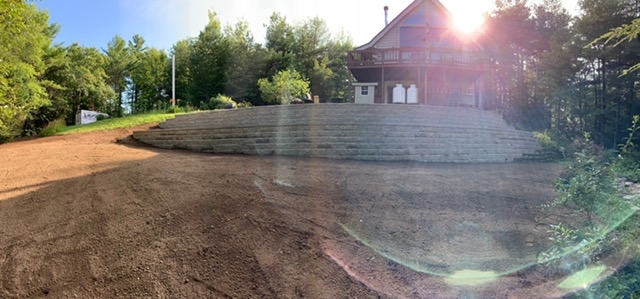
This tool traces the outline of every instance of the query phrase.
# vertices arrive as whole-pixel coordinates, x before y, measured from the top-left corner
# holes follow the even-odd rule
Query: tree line
[[[171,60],[174,55],[176,62],[176,101],[179,106],[207,109],[215,106],[213,102],[221,96],[252,105],[281,104],[310,93],[324,99],[345,98],[348,91],[348,73],[344,54],[354,47],[351,40],[345,33],[332,36],[325,21],[317,17],[294,24],[278,13],[273,13],[269,21],[264,45],[256,43],[246,21],[239,21],[233,25],[222,25],[214,12],[209,12],[208,23],[197,36],[176,42],[169,51],[148,46],[143,36],[135,35],[128,41],[116,34],[104,48],[87,47],[76,43],[69,45],[55,44],[54,40],[60,29],[59,25],[49,23],[48,13],[23,0],[0,0],[0,70],[0,142],[19,136],[38,134],[47,124],[62,118],[70,125],[74,122],[76,112],[82,109],[98,110],[116,117],[131,113],[139,113],[166,108],[171,105]]]
[[[578,2],[580,11],[577,16],[571,16],[559,0],[545,0],[538,4],[533,4],[526,0],[497,0],[495,9],[489,18],[482,42],[488,54],[488,61],[493,70],[494,108],[502,110],[506,119],[520,128],[541,131],[547,130],[559,138],[570,140],[588,132],[596,143],[612,148],[623,142],[634,115],[640,114],[639,85],[639,73],[627,71],[640,61],[640,41],[636,38],[623,40],[624,36],[610,36],[613,40],[599,38],[611,30],[631,23],[640,17],[640,0],[582,0]]]
[[[354,47],[347,34],[332,35],[325,21],[317,17],[293,24],[279,13],[273,13],[268,22],[264,44],[257,43],[245,20],[223,26],[214,12],[209,12],[209,21],[197,36],[176,42],[168,51],[147,46],[142,36],[136,34],[128,40],[116,35],[101,49],[74,44],[67,46],[53,43],[60,26],[49,23],[48,14],[23,0],[0,0],[0,75],[0,141],[23,135],[36,134],[49,122],[62,118],[71,124],[78,109],[100,110],[114,116],[167,108],[171,103],[171,56],[176,59],[176,98],[178,105],[204,109],[216,107],[220,95],[252,105],[281,104],[310,93],[323,99],[348,98],[350,75],[346,66],[346,52]],[[640,114],[639,73],[627,71],[640,61],[640,43],[637,38],[610,36],[612,40],[597,39],[611,30],[632,23],[640,17],[640,0],[580,0],[578,15],[572,16],[562,5],[561,0],[545,0],[536,3],[526,0],[496,0],[496,8],[490,13],[478,42],[486,53],[487,83],[491,85],[492,94],[487,108],[500,111],[507,121],[522,129],[552,132],[556,137],[570,140],[588,131],[596,143],[612,148],[622,141],[633,116]]]

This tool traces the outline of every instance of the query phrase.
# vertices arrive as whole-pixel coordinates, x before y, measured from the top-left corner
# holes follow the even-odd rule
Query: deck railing
[[[420,49],[410,48],[392,48],[390,49],[373,49],[350,51],[348,52],[347,63],[349,67],[361,67],[381,65],[406,65],[410,64],[419,65],[432,65],[436,64],[469,67],[481,65],[480,53],[460,50],[430,49],[418,48]]]

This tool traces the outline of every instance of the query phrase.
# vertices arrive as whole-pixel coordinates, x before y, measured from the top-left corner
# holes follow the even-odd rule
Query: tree
[[[108,112],[114,116],[121,116],[123,113],[122,96],[127,86],[127,77],[129,76],[133,66],[131,54],[124,39],[117,34],[107,45],[107,49],[102,49],[107,58],[105,67],[105,71],[108,77],[107,82],[110,85],[114,91],[116,96],[110,103],[108,110]]]
[[[209,12],[209,22],[204,29],[199,35],[197,40],[194,42],[190,58],[191,84],[190,92],[193,98],[191,104],[198,106],[200,101],[206,101],[212,97],[223,93],[227,79],[226,72],[230,55],[228,46],[223,36],[220,22],[214,12]]]
[[[313,94],[325,99],[334,97],[345,98],[349,90],[348,79],[350,75],[346,66],[346,52],[352,49],[353,45],[350,38],[343,34],[339,34],[337,38],[333,38],[325,21],[316,17],[299,24],[293,25],[288,24],[285,17],[275,13],[270,17],[270,22],[267,26],[266,46],[269,58],[265,72],[266,77],[270,77],[279,71],[288,70],[295,70],[309,80],[310,90]]]
[[[103,111],[107,108],[109,100],[116,96],[114,91],[107,83],[107,76],[104,69],[107,59],[98,49],[91,47],[84,47],[77,44],[73,44],[67,48],[66,53],[69,62],[69,67],[66,74],[66,78],[61,83],[64,87],[66,91],[66,96],[72,109],[72,114],[67,115],[67,123],[73,123],[75,113],[81,109],[85,109]]]
[[[180,100],[186,103],[193,103],[194,101],[191,92],[192,79],[191,68],[191,61],[190,59],[195,41],[191,39],[186,39],[177,42],[171,49],[171,56],[175,57],[175,90],[176,100]],[[167,77],[170,78],[172,69],[167,68]]]
[[[271,77],[280,71],[286,70],[294,67],[293,60],[295,55],[294,52],[294,44],[296,43],[294,33],[294,28],[286,22],[286,17],[274,12],[270,17],[270,21],[266,28],[266,49],[268,52],[268,62],[265,74],[267,77]]]
[[[585,130],[590,132],[595,142],[610,147],[615,147],[625,135],[626,124],[630,123],[632,115],[639,109],[637,83],[638,77],[637,73],[621,77],[625,70],[636,64],[640,51],[640,42],[636,41],[629,43],[622,44],[618,47],[606,47],[603,40],[593,43],[591,42],[606,33],[612,28],[616,28],[633,21],[637,14],[636,8],[637,1],[627,0],[584,0],[579,3],[583,13],[575,20],[576,43],[583,47],[579,57],[584,63],[580,72],[582,84],[579,89],[584,100],[582,109],[585,123]]]
[[[140,87],[143,83],[145,74],[140,66],[145,62],[143,62],[144,52],[148,49],[145,45],[145,39],[136,33],[128,43],[128,49],[130,54],[131,64],[131,70],[128,79],[128,98],[129,100],[128,105],[135,114],[135,109],[138,105],[138,101],[141,95]]]
[[[293,99],[309,92],[309,82],[302,77],[297,71],[284,70],[279,72],[271,78],[271,80],[264,78],[259,79],[258,83],[263,99],[268,102],[274,104],[288,104],[292,103]]]
[[[347,51],[352,50],[354,46],[351,38],[344,33],[340,33],[337,37],[330,40],[327,46],[325,57],[326,61],[325,64],[327,69],[331,70],[331,75],[320,85],[321,91],[319,95],[326,98],[340,98],[344,99],[348,98],[349,90],[352,88],[349,85],[349,79],[351,75],[347,67],[346,56]],[[323,96],[322,92],[326,93]]]
[[[603,41],[604,45],[611,45],[611,43],[614,48],[626,42],[635,42],[640,34],[640,18],[635,18],[632,22],[628,24],[624,24],[618,27],[611,29],[609,32],[605,33],[590,43],[588,46],[593,46]],[[632,72],[636,71],[640,69],[640,62],[627,69],[623,71],[623,75],[626,75]]]
[[[169,103],[167,69],[169,66],[169,59],[164,51],[155,48],[151,48],[139,54],[138,61],[135,72],[136,77],[134,82],[138,93],[137,100],[132,108],[135,113],[150,111],[156,109],[161,109],[167,107]]]
[[[244,21],[239,21],[233,26],[227,25],[224,30],[224,38],[230,54],[227,62],[226,71],[226,81],[224,91],[225,94],[236,100],[246,100],[258,105],[260,95],[257,83],[258,78],[262,77],[262,72],[265,66],[265,54],[263,49],[255,42],[248,23]]]
[[[43,56],[51,44],[54,33],[48,23],[48,14],[37,10],[34,5],[27,4],[23,1],[11,0],[2,0],[0,4],[0,49],[1,56],[0,61],[0,142],[8,140],[18,135],[22,132],[23,125],[31,113],[44,106],[49,104],[46,91],[40,79],[46,67],[43,60]]]

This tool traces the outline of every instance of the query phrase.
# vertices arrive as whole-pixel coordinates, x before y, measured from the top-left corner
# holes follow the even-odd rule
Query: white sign
[[[76,125],[86,124],[95,122],[97,121],[97,117],[98,115],[102,115],[106,118],[110,117],[109,116],[108,114],[94,111],[86,110],[80,110],[76,115]]]

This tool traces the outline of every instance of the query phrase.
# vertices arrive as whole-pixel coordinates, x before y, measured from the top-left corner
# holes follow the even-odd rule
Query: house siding
[[[374,47],[380,49],[394,48],[398,48],[398,28],[396,27],[397,28],[393,28],[383,37],[382,37]]]

